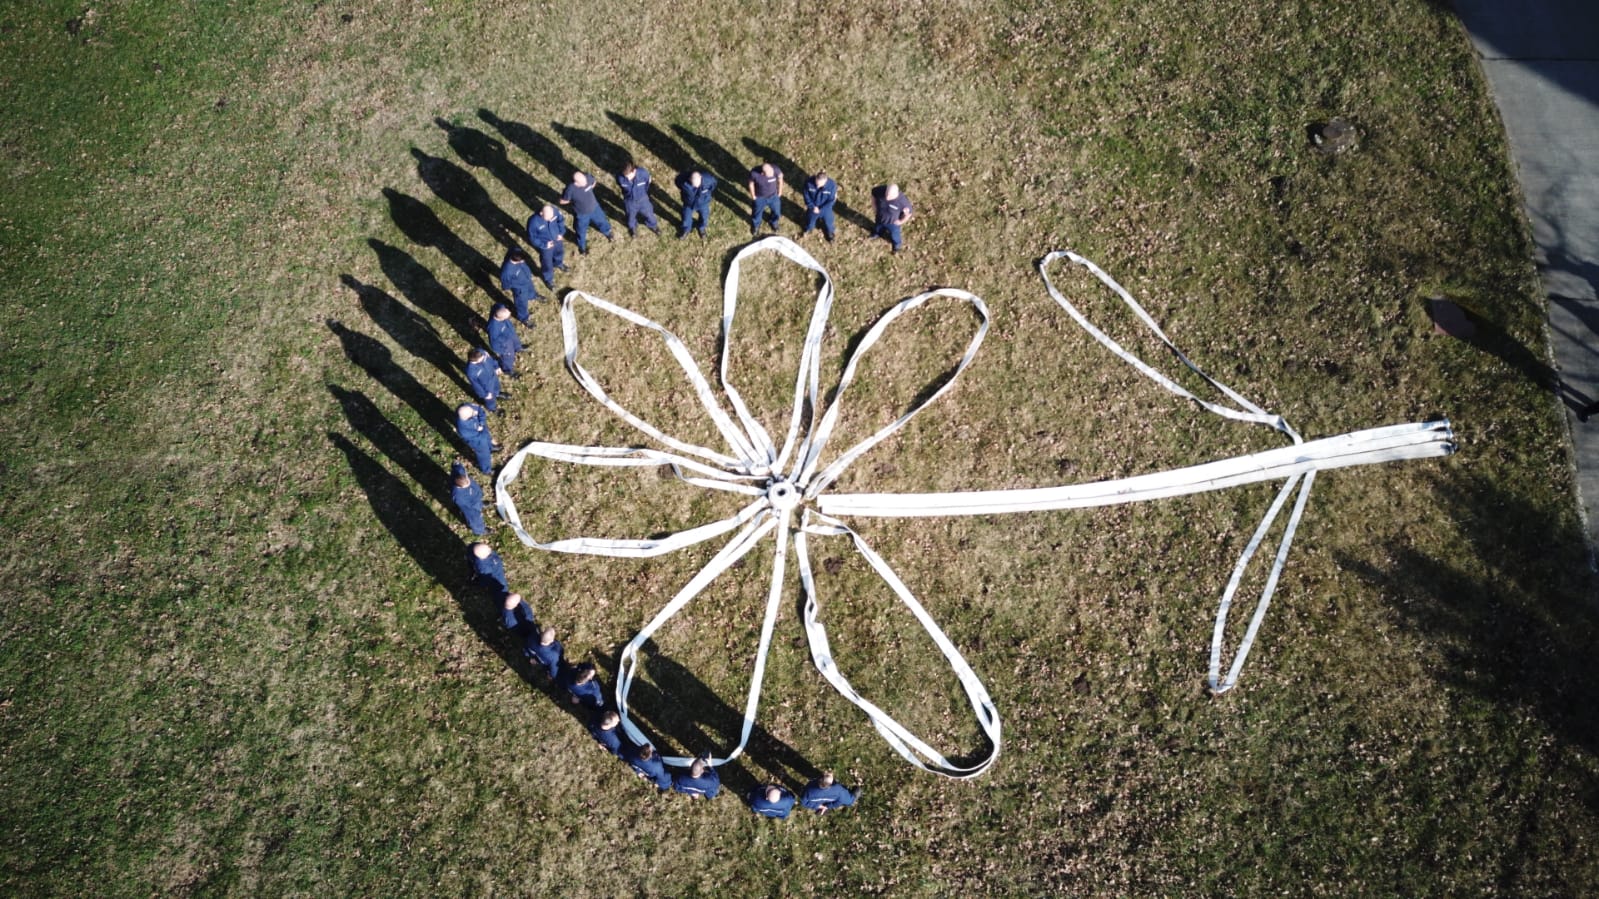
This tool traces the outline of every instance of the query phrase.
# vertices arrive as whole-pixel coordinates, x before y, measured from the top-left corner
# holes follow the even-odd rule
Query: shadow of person
[[[516,236],[521,229],[519,223],[503,211],[472,174],[446,159],[430,155],[414,146],[410,151],[417,164],[418,175],[434,194],[457,209],[473,217],[490,237],[507,249],[518,246]]]
[[[549,173],[557,187],[554,192],[546,202],[553,203],[577,167],[567,159],[560,146],[524,123],[502,119],[490,110],[481,107],[477,112],[478,117],[499,132],[506,140],[544,168]]]
[[[1570,409],[1580,413],[1594,399],[1564,380],[1548,362],[1518,341],[1496,323],[1466,308],[1461,307],[1476,330],[1471,336],[1459,338],[1465,342],[1500,359],[1531,382],[1554,392],[1562,403]],[[1589,304],[1581,304],[1573,313],[1582,323],[1599,329],[1599,315],[1584,309]],[[1558,305],[1562,298],[1550,297],[1551,304]]]
[[[392,462],[400,467],[440,505],[449,508],[451,502],[448,491],[448,472],[414,444],[404,432],[387,419],[377,407],[364,393],[329,383],[328,388],[350,426]]]
[[[678,174],[703,168],[678,142],[652,124],[628,117],[613,111],[607,111],[606,116],[635,142],[669,168],[670,172],[653,172],[651,197],[658,210],[664,208],[673,219],[680,218],[682,207],[674,193],[668,190]]]
[[[437,431],[468,459],[473,455],[456,433],[454,408],[448,405],[395,362],[389,349],[381,342],[371,336],[349,329],[334,318],[326,321],[328,329],[339,339],[345,356],[383,386],[398,399],[412,407],[422,420]]]
[[[586,724],[586,716],[566,703],[540,673],[536,673],[523,657],[512,636],[502,628],[495,600],[473,583],[467,562],[467,546],[431,509],[383,465],[341,433],[327,432],[328,441],[343,455],[379,521],[423,573],[448,591],[472,632],[530,687],[540,692],[575,719]]]
[[[365,284],[347,273],[339,277],[342,284],[355,292],[362,308],[396,343],[418,358],[431,364],[451,379],[464,392],[470,392],[463,373],[464,360],[446,345],[429,319],[420,315],[410,307],[373,285]]]
[[[486,317],[477,315],[469,306],[438,281],[430,270],[405,251],[376,239],[366,241],[376,255],[381,269],[390,282],[421,312],[445,322],[469,346],[484,345],[485,339]]]
[[[545,187],[510,160],[503,143],[474,128],[454,125],[444,119],[435,117],[435,124],[446,133],[449,146],[467,165],[486,170],[514,194],[521,203],[531,211],[540,208],[543,204],[556,202],[557,194]],[[521,222],[513,232],[520,236],[524,233]]]
[[[437,249],[488,295],[498,300],[501,295],[494,280],[498,273],[498,266],[448,228],[428,206],[415,198],[390,188],[384,188],[382,192],[389,204],[391,218],[406,237],[418,245]]]
[[[631,155],[626,149],[594,132],[553,122],[551,129],[576,150],[591,160],[595,167],[589,173],[597,179],[595,194],[606,213],[614,218],[621,218],[624,214],[620,195],[607,186],[614,183],[614,176],[621,171]]]
[[[720,755],[736,746],[742,730],[743,712],[729,705],[687,669],[660,652],[654,641],[646,642],[640,655],[646,677],[636,678],[629,694],[629,714],[651,740],[672,754],[696,755],[707,752]],[[767,778],[758,778],[736,762],[719,768],[725,786],[742,796],[759,784],[776,781],[801,786],[821,773],[818,767],[756,722],[741,759],[763,770]],[[618,657],[598,653],[594,655],[614,686],[618,670]],[[658,734],[665,740],[655,741]]]
[[[750,218],[751,210],[747,192],[750,169],[718,143],[675,123],[672,127],[674,133],[703,160],[708,171],[719,179],[717,196],[721,203],[747,223]]]
[[[1553,516],[1526,501],[1515,489],[1459,470],[1433,476],[1442,507],[1435,514],[1455,524],[1466,545],[1445,558],[1428,554],[1402,538],[1360,558],[1336,557],[1338,565],[1378,588],[1400,620],[1436,643],[1444,663],[1433,675],[1444,682],[1479,695],[1511,714],[1534,713],[1556,735],[1589,753],[1599,751],[1599,707],[1591,699],[1599,690],[1599,669],[1592,664],[1593,647],[1599,644],[1599,609],[1592,600],[1597,585],[1588,569],[1582,527],[1576,516]],[[1589,796],[1590,807],[1599,808],[1594,794]]]

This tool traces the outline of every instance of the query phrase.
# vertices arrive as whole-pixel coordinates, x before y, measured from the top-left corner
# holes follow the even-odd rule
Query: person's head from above
[[[464,488],[470,486],[471,482],[470,476],[464,472],[460,473],[461,474],[456,475],[453,482],[455,486]]]
[[[523,602],[523,597],[518,593],[513,592],[507,594],[504,600],[504,608],[507,610],[512,610],[518,607]]]
[[[702,759],[695,759],[692,763],[689,770],[692,777],[697,778],[703,777],[707,768],[706,762]]]
[[[555,210],[553,206],[548,204],[546,204],[541,207],[539,215],[546,220],[553,220],[555,216]]]
[[[900,196],[900,189],[898,185],[893,183],[891,183],[886,186],[885,193],[885,198],[889,200],[895,199]]]
[[[819,786],[823,788],[831,787],[835,781],[834,775],[830,770],[822,774],[818,780]]]
[[[767,162],[763,162],[760,167],[760,170],[764,176],[769,178],[774,176],[775,170],[771,163]]]
[[[471,552],[474,557],[478,559],[487,559],[493,554],[493,550],[485,543],[481,542],[474,542],[471,546]]]
[[[547,646],[553,644],[556,638],[556,630],[551,626],[547,626],[542,631],[540,635],[540,644]]]
[[[700,171],[693,171],[690,175],[688,180],[690,185],[697,188],[701,186],[702,182],[702,177]]]
[[[525,252],[519,248],[514,248],[509,253],[509,259],[514,263],[526,263],[528,258]]]
[[[819,186],[825,184],[828,179],[825,170],[818,170],[813,177],[813,182]]]
[[[572,183],[580,188],[586,186],[588,182],[587,176],[583,172],[579,171],[573,175]]]
[[[496,304],[492,311],[493,319],[500,321],[508,320],[511,316],[511,310],[502,304]]]
[[[596,670],[592,664],[588,663],[584,663],[578,667],[575,682],[579,684],[585,684],[594,679],[596,675]]]
[[[477,414],[475,407],[470,404],[463,404],[457,408],[458,419],[463,422],[473,419]]]
[[[602,729],[609,730],[618,726],[620,721],[620,717],[618,713],[614,711],[607,711],[601,716],[600,725]]]
[[[769,785],[765,791],[765,798],[767,802],[776,803],[780,801],[782,793],[781,788],[775,785]]]
[[[638,753],[639,757],[644,760],[648,760],[654,757],[654,749],[652,745],[646,744],[641,747]]]
[[[485,361],[488,355],[486,351],[480,348],[473,347],[469,352],[468,357],[468,361],[472,363],[479,363]]]
[[[622,171],[623,174],[630,177],[636,173],[637,169],[636,163],[631,158],[625,162]]]

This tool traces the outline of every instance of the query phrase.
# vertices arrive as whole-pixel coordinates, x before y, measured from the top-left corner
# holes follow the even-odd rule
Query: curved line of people
[[[650,782],[662,793],[674,791],[693,798],[714,799],[721,791],[720,775],[707,754],[695,759],[688,768],[671,773],[651,743],[636,744],[623,733],[618,712],[606,708],[605,694],[596,668],[589,660],[570,665],[553,626],[540,627],[527,600],[509,587],[502,558],[487,542],[472,541],[468,554],[472,580],[480,588],[499,600],[501,625],[517,640],[524,659],[566,693],[569,702],[589,710],[588,732],[602,747],[628,765],[639,778]],[[838,783],[830,771],[809,782],[799,796],[779,784],[760,784],[746,797],[752,812],[765,817],[786,819],[796,804],[819,813],[855,805],[862,788],[849,789]],[[482,533],[482,493],[458,459],[453,466],[456,482],[454,500],[474,533]],[[475,494],[476,502],[462,502],[463,495],[469,499]]]
[[[696,759],[687,769],[671,774],[651,744],[637,745],[623,738],[618,712],[606,709],[604,694],[593,663],[568,664],[553,627],[538,627],[529,604],[509,587],[500,555],[480,540],[469,545],[472,580],[499,600],[502,626],[519,639],[523,656],[567,693],[569,701],[593,712],[588,728],[594,739],[660,790],[708,799],[721,793],[720,777],[706,755]],[[532,328],[529,303],[549,299],[537,292],[530,254],[516,246],[508,251],[500,270],[500,286],[510,295],[511,303],[496,302],[491,309],[486,328],[488,350],[474,346],[468,353],[465,375],[476,402],[458,405],[456,427],[481,473],[493,474],[492,452],[502,448],[489,432],[488,415],[504,413],[498,404],[504,393],[501,376],[517,379],[516,354],[524,349],[513,321]],[[786,819],[796,804],[819,813],[854,805],[861,791],[838,784],[830,771],[807,784],[799,796],[779,784],[759,785],[746,798],[752,811],[765,817]],[[553,205],[545,205],[527,220],[528,239],[539,260],[538,273],[547,289],[554,291],[554,272],[565,271],[565,218]],[[590,228],[612,241],[611,224],[594,195],[595,180],[588,173],[576,172],[557,203],[573,208],[575,243],[585,256]],[[767,161],[751,169],[746,187],[752,202],[750,233],[756,237],[764,225],[776,233],[781,217],[782,172]],[[660,228],[649,195],[650,173],[630,160],[615,178],[624,201],[624,224],[632,237],[640,223],[659,236]],[[704,239],[717,179],[705,171],[682,172],[676,180],[683,204],[679,240],[694,230]],[[875,222],[869,239],[886,238],[896,254],[904,248],[901,227],[911,219],[912,206],[896,183],[873,188]],[[820,226],[827,241],[835,240],[837,183],[820,170],[804,185],[803,196],[807,214],[801,237]],[[488,533],[483,514],[484,493],[460,458],[452,464],[452,501],[474,536]]]
[[[529,303],[549,299],[537,291],[530,255],[518,246],[508,250],[500,270],[500,285],[512,298],[509,305],[499,301],[492,306],[486,327],[487,350],[473,346],[468,352],[465,375],[476,402],[457,407],[456,432],[473,452],[476,465],[485,475],[493,472],[492,453],[500,448],[489,430],[487,415],[504,413],[498,405],[504,391],[501,376],[517,380],[516,355],[524,349],[514,323],[534,328]],[[527,220],[527,236],[539,260],[538,274],[548,290],[554,291],[554,272],[565,271],[566,220],[559,210],[547,203]],[[557,202],[572,208],[575,241],[581,254],[587,255],[587,235],[591,228],[612,241],[611,223],[594,195],[595,181],[588,173],[577,171]],[[781,195],[785,182],[783,173],[769,161],[752,168],[745,186],[753,203],[749,230],[753,237],[765,226],[776,232],[781,218]],[[658,235],[660,231],[649,192],[651,174],[631,160],[614,176],[624,202],[624,224],[632,237],[640,223]],[[888,239],[895,254],[903,250],[902,226],[912,218],[912,204],[895,183],[872,188],[875,220],[869,239]],[[681,173],[676,180],[684,207],[679,239],[695,229],[704,239],[717,179],[708,173],[698,170]],[[837,183],[821,170],[806,181],[803,194],[807,215],[801,238],[820,225],[827,240],[833,242],[836,231],[834,209],[838,195]]]

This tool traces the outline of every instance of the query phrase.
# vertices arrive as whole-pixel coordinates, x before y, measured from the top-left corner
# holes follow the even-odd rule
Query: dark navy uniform
[[[808,234],[820,223],[827,240],[832,241],[836,232],[834,209],[837,197],[837,183],[824,175],[819,185],[816,178],[806,181],[804,189],[804,199],[807,212],[807,216],[802,234]]]
[[[658,754],[652,754],[648,759],[642,756],[642,747],[628,746],[624,748],[622,757],[641,778],[650,780],[662,791],[672,788],[672,778]]]
[[[488,429],[486,417],[487,413],[481,405],[468,404],[464,407],[473,410],[473,414],[463,419],[458,412],[456,422],[458,433],[475,454],[478,468],[486,474],[492,471],[492,453],[493,441]]]
[[[793,793],[778,786],[779,798],[774,802],[768,800],[766,796],[769,785],[757,786],[748,796],[748,801],[751,808],[756,814],[771,818],[787,819],[795,803],[795,797]]]
[[[694,797],[715,798],[721,787],[719,775],[714,767],[707,765],[702,776],[695,778],[690,770],[684,770],[674,773],[672,779],[673,788],[678,792]]]
[[[469,558],[474,578],[478,584],[491,592],[496,592],[501,599],[510,592],[506,578],[502,558],[492,549],[486,557],[479,558],[469,550]]]
[[[525,658],[534,658],[533,647],[537,645],[539,632],[530,606],[525,599],[520,599],[509,608],[502,607],[502,625],[518,639],[520,650]]]
[[[563,658],[563,644],[557,640],[553,640],[550,644],[535,643],[532,649],[532,657],[543,665],[547,673],[552,679],[557,677]]]
[[[530,324],[529,301],[542,299],[537,293],[531,268],[526,260],[514,261],[509,252],[503,261],[500,273],[501,288],[512,295],[514,317],[523,324]]]
[[[540,275],[547,287],[554,290],[554,271],[564,269],[564,243],[565,221],[560,211],[552,208],[553,218],[545,219],[540,213],[535,213],[528,221],[528,236],[534,250],[540,255]]]
[[[686,237],[697,216],[697,229],[702,237],[705,236],[712,199],[718,183],[714,176],[702,172],[700,186],[693,186],[691,178],[693,173],[684,173],[678,177],[677,184],[683,205],[682,221],[678,237]]]
[[[825,787],[821,785],[820,778],[807,783],[800,800],[800,806],[814,811],[825,812],[834,808],[854,806],[856,799],[856,793],[835,782]]]
[[[468,362],[465,372],[470,387],[475,398],[479,400],[488,411],[493,412],[497,411],[497,399],[500,393],[500,383],[498,362],[486,354],[482,360]]]
[[[622,196],[624,207],[624,223],[631,236],[636,235],[637,223],[641,218],[647,228],[658,234],[659,228],[652,202],[648,192],[652,180],[649,171],[642,167],[636,167],[631,175],[624,172],[616,175],[616,181]]]
[[[451,495],[452,501],[473,533],[477,535],[484,535],[487,529],[483,514],[483,490],[471,477],[461,462],[457,461],[452,464],[452,485]],[[462,477],[466,477],[469,483],[465,487],[454,485],[453,481]]]
[[[498,310],[507,309],[503,304],[494,304],[487,326],[487,336],[490,350],[498,360],[500,369],[506,374],[515,376],[515,356],[523,347],[511,317],[497,318]]]

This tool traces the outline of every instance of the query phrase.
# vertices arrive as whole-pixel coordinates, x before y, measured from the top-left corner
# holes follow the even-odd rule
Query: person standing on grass
[[[564,263],[565,221],[560,212],[547,203],[529,219],[527,227],[530,243],[540,258],[540,275],[547,288],[554,290],[554,271],[567,271]]]
[[[882,237],[890,241],[893,253],[898,254],[903,249],[903,241],[901,229],[912,217],[912,207],[910,201],[901,191],[897,184],[892,183],[872,189],[875,212],[875,225],[871,234],[873,238]]]
[[[487,529],[483,514],[483,492],[481,487],[471,478],[463,460],[457,458],[452,464],[452,483],[451,499],[472,533],[479,536],[485,535]]]
[[[773,784],[756,787],[748,796],[748,801],[752,811],[761,816],[783,820],[787,819],[795,803],[795,794],[780,786]]]
[[[718,795],[721,785],[719,775],[714,767],[710,765],[707,757],[695,758],[688,770],[674,773],[672,778],[674,790],[694,798],[712,799]]]
[[[502,624],[518,641],[520,649],[525,658],[532,659],[534,655],[533,648],[537,644],[538,632],[531,607],[519,593],[510,592],[504,597],[502,611]]]
[[[572,704],[581,704],[595,710],[603,709],[604,703],[603,691],[597,677],[597,672],[592,663],[585,662],[576,666],[562,670],[557,682],[569,693],[569,699]]]
[[[497,358],[500,370],[511,378],[520,377],[515,371],[515,355],[524,348],[512,320],[511,310],[503,304],[497,303],[492,307],[490,318],[487,325],[487,336],[490,349]]]
[[[524,325],[532,326],[529,310],[529,300],[544,300],[537,292],[527,254],[520,248],[513,248],[507,253],[500,270],[500,281],[502,289],[511,294],[515,318]]]
[[[469,385],[474,396],[488,412],[499,413],[497,399],[501,390],[498,362],[491,360],[488,353],[483,349],[475,347],[469,350],[465,372]]]
[[[469,548],[469,561],[474,582],[482,588],[495,594],[497,598],[502,598],[511,593],[506,577],[502,559],[490,546],[482,542],[473,542]]]
[[[677,183],[683,206],[681,226],[678,235],[679,240],[686,237],[690,230],[691,224],[695,226],[701,238],[705,238],[711,202],[718,183],[715,177],[698,170],[678,176]]]
[[[492,471],[492,451],[496,447],[487,425],[487,412],[482,406],[475,404],[463,404],[457,408],[456,426],[459,435],[476,456],[476,463],[480,470],[486,474]]]
[[[539,640],[532,648],[533,656],[544,668],[549,677],[554,679],[558,676],[563,658],[563,646],[556,638],[556,630],[552,627],[545,627],[539,636]]]
[[[578,250],[583,256],[588,254],[586,238],[588,229],[592,226],[602,234],[609,242],[613,240],[608,219],[595,196],[595,183],[591,176],[580,171],[574,174],[572,182],[568,184],[558,202],[563,205],[571,206],[574,217],[574,229]]]
[[[834,209],[837,197],[837,184],[823,171],[819,171],[805,183],[804,194],[807,215],[802,235],[809,234],[820,222],[826,241],[833,242],[835,234],[835,222]]]
[[[747,185],[753,203],[751,219],[751,237],[757,236],[767,213],[771,220],[767,223],[775,233],[780,221],[781,193],[784,183],[783,173],[768,162],[762,162],[760,165],[750,170]]]
[[[660,233],[652,202],[648,193],[651,182],[649,170],[637,166],[633,160],[629,159],[620,174],[615,177],[623,199],[624,211],[624,223],[631,237],[636,235],[638,221],[642,218],[646,227],[656,235]]]
[[[850,790],[835,782],[833,772],[824,772],[821,776],[808,783],[800,797],[800,806],[819,813],[824,813],[835,808],[854,806],[861,789]]]
[[[591,718],[588,728],[590,734],[595,740],[614,756],[623,757],[624,747],[619,714],[614,711],[604,711]]]
[[[665,766],[652,745],[647,743],[642,746],[624,746],[622,757],[640,778],[652,781],[657,788],[663,792],[672,788],[672,777],[666,770]]]

